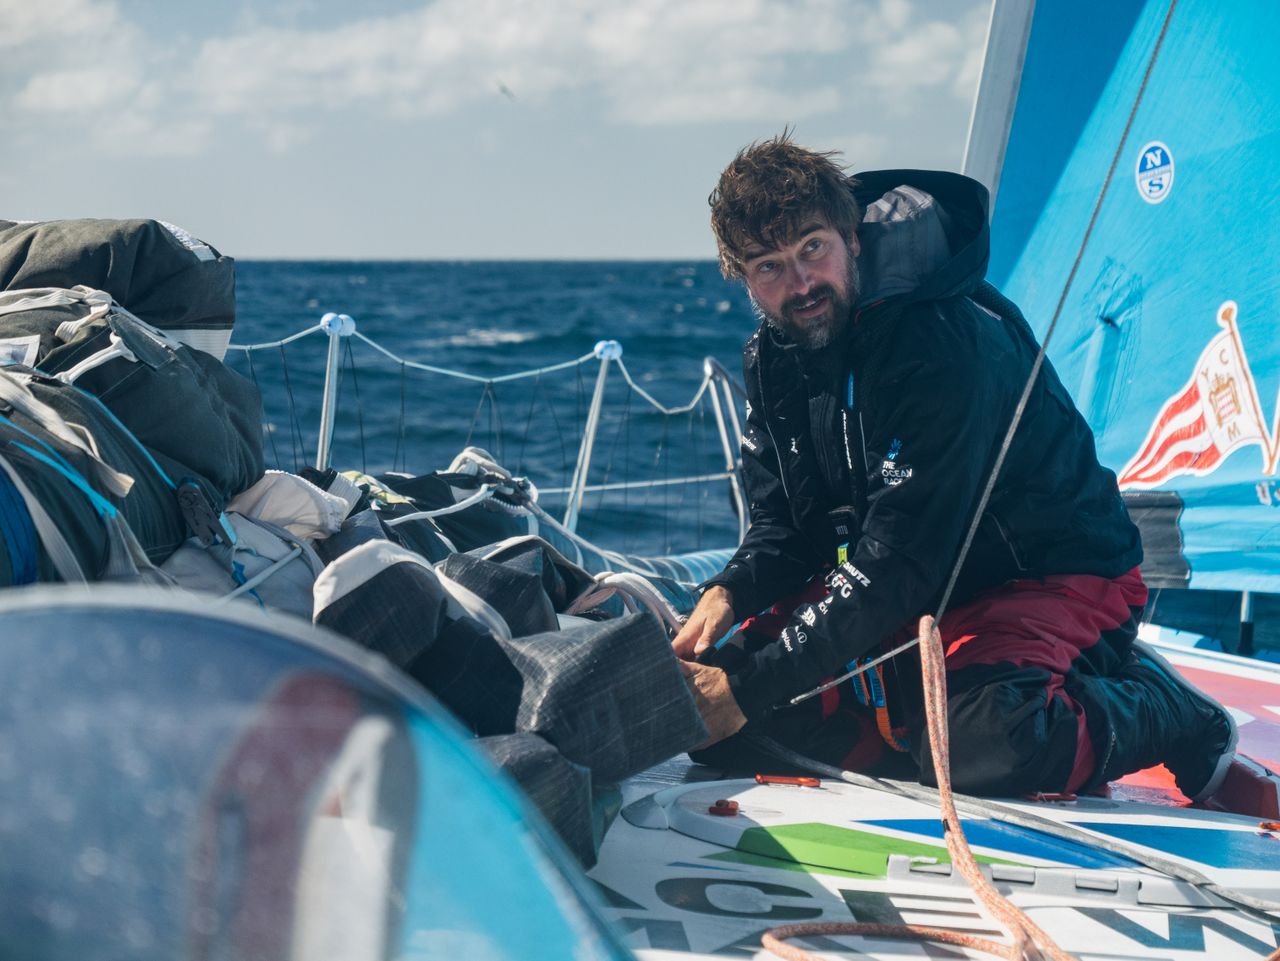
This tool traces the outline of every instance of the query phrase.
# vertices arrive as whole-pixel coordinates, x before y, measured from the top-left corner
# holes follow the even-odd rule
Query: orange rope
[[[1014,944],[1008,945],[964,933],[926,926],[844,922],[785,925],[766,931],[761,938],[762,947],[787,961],[821,961],[816,955],[784,941],[809,936],[858,936],[938,942],[974,949],[1014,961],[1028,961],[1046,957],[1055,961],[1079,961],[1062,949],[1020,909],[1007,900],[981,872],[970,850],[953,802],[950,776],[945,657],[935,619],[927,615],[918,623],[926,717],[944,829],[944,838],[953,863],[968,882],[980,901],[1010,932]],[[1263,960],[1280,961],[1280,946]]]
[[[1023,961],[1010,946],[984,938],[939,928],[914,925],[896,925],[869,923],[813,923],[781,926],[764,933],[761,940],[764,948],[787,961],[821,961],[808,951],[785,943],[785,939],[821,935],[844,935],[857,934],[868,938],[907,939],[943,943],[985,952],[1013,961]]]
[[[968,947],[1015,961],[1044,957],[1057,961],[1079,961],[1062,949],[1020,909],[1007,900],[980,871],[970,850],[953,802],[950,777],[945,662],[940,635],[933,617],[925,616],[920,621],[919,632],[926,717],[944,829],[944,838],[953,863],[991,914],[1011,933],[1012,946],[965,934],[924,926],[845,923],[790,925],[766,931],[761,940],[764,948],[788,961],[818,961],[816,956],[800,948],[782,943],[789,938],[810,935],[847,935],[932,941]],[[1274,955],[1266,961],[1280,961]]]

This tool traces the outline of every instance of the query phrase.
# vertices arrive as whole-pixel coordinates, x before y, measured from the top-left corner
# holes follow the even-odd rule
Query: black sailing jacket
[[[780,639],[753,655],[730,682],[741,709],[752,720],[816,685],[920,615],[936,609],[1039,348],[1017,308],[983,280],[988,258],[987,192],[979,183],[954,173],[902,170],[861,174],[857,194],[867,213],[859,230],[862,295],[848,336],[823,352],[801,351],[763,323],[744,348],[744,372],[749,404],[741,451],[752,526],[724,571],[707,582],[728,587],[738,617],[756,614],[824,571],[830,593],[824,600],[798,609]],[[1142,562],[1141,540],[1122,503],[1113,473],[1097,462],[1092,434],[1047,360],[1042,367],[957,584],[951,605],[1010,580],[1073,573],[1116,577]]]

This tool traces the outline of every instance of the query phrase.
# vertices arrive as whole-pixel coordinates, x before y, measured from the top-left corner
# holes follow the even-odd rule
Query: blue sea
[[[488,378],[549,366],[588,354],[599,340],[617,340],[634,381],[667,408],[688,404],[703,379],[703,357],[714,357],[740,380],[740,346],[755,324],[744,289],[723,279],[714,262],[239,262],[237,266],[237,319],[233,344],[270,343],[315,325],[326,311],[350,314],[360,332],[402,359]],[[547,491],[540,502],[558,517],[565,499],[551,490],[569,485],[600,363],[593,359],[577,367],[513,382],[487,385],[414,370],[384,356],[356,338],[346,338],[331,465],[373,473],[394,470],[416,474],[445,469],[456,453],[469,444],[487,449],[503,464]],[[726,465],[713,414],[705,399],[692,414],[664,416],[629,388],[612,364],[588,482],[595,484],[634,482],[722,472]],[[603,546],[632,553],[659,554],[736,544],[737,532],[727,480],[587,494],[578,532]],[[267,462],[291,471],[315,461],[328,337],[315,333],[280,348],[228,353],[228,363],[257,381],[264,395]]]

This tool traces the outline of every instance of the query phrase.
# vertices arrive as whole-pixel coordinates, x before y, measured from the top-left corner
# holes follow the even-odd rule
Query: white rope
[[[251,591],[284,568],[288,563],[303,554],[303,549],[300,545],[295,547],[288,553],[254,576],[246,581],[231,592],[210,602],[214,605],[221,604]]]
[[[637,605],[657,616],[672,633],[677,632],[683,625],[683,620],[673,606],[640,574],[628,572],[604,572],[595,576],[596,587],[589,589],[572,602],[566,613],[577,614],[592,608],[616,594],[620,596],[628,610],[634,611]]]
[[[228,344],[226,349],[242,351],[246,353],[258,350],[278,348],[309,335],[322,330],[322,326],[318,324],[280,340],[272,342],[247,345]]]
[[[710,374],[706,374],[690,402],[682,406],[668,408],[660,403],[634,381],[623,360],[619,357],[616,361],[625,381],[631,389],[639,395],[658,411],[666,415],[674,415],[688,413],[694,409],[711,382],[712,378]]]
[[[402,516],[384,520],[388,526],[396,526],[410,521],[435,518],[460,511],[490,498],[495,488],[491,485],[486,484],[481,486],[475,493],[454,504],[436,509],[416,512]]]

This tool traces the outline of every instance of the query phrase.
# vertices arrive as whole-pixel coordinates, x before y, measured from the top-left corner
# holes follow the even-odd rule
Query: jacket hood
[[[905,169],[866,172],[856,175],[855,197],[866,212],[857,232],[861,248],[858,261],[862,276],[862,294],[858,304],[868,306],[891,299],[926,300],[969,294],[983,282],[989,255],[988,191],[977,181],[956,173]]]

